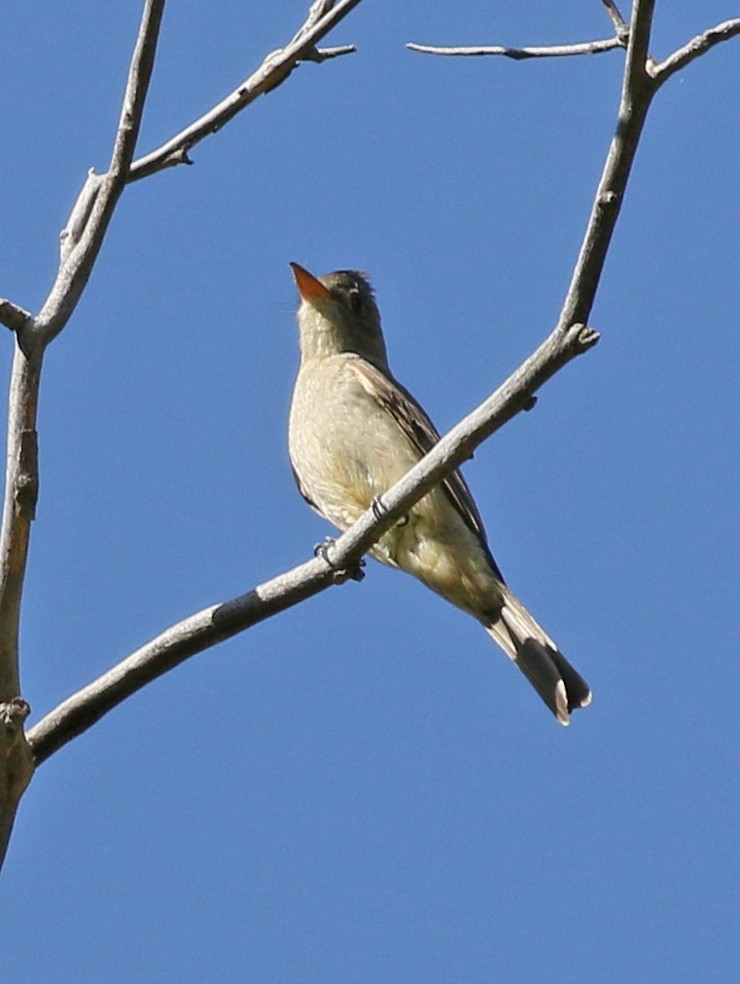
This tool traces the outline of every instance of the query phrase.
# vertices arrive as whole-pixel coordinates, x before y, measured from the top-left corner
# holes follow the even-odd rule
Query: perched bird
[[[406,473],[440,438],[426,413],[390,372],[378,307],[365,274],[345,269],[317,278],[294,262],[291,266],[301,299],[297,315],[300,337],[301,361],[290,410],[289,443],[291,463],[301,494],[315,510],[341,530],[348,528],[371,504]],[[475,617],[529,680],[562,725],[569,725],[569,711],[588,705],[592,697],[587,684],[507,586],[490,551],[483,524],[465,480],[457,470],[413,506],[407,515],[384,534],[370,552],[377,560],[412,574],[455,606]]]

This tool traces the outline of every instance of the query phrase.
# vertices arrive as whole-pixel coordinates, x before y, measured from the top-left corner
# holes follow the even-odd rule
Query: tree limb
[[[130,181],[138,180],[163,169],[185,163],[192,163],[188,155],[190,150],[203,139],[222,128],[227,122],[259,96],[272,90],[282,83],[302,60],[321,61],[354,51],[354,46],[323,50],[316,49],[316,44],[362,0],[340,0],[336,3],[319,0],[310,9],[306,22],[287,46],[267,55],[258,69],[224,99],[202,116],[158,148],[133,163],[129,177]]]
[[[121,192],[126,185],[139,131],[152,71],[165,0],[146,0],[136,44],[132,57],[109,169],[105,175],[99,176],[91,172],[74,207],[62,239],[60,264],[56,280],[33,325],[20,341],[28,351],[29,343],[48,345],[64,327],[72,314],[87,283]]]
[[[740,34],[740,18],[735,18],[721,23],[696,36],[680,49],[678,49],[662,62],[654,66],[651,74],[660,86],[674,74],[718,44]]]
[[[623,18],[614,0],[602,0],[614,27],[615,33],[613,37],[596,41],[549,46],[530,46],[515,48],[507,46],[466,46],[462,47],[434,46],[411,43],[407,43],[406,47],[417,52],[448,56],[501,56],[517,60],[522,60],[541,57],[566,57],[600,53],[620,48],[626,48],[629,36],[629,27]]]

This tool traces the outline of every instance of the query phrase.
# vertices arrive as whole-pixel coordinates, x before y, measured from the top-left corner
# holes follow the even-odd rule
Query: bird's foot
[[[385,514],[387,510],[382,500],[381,496],[374,496],[371,502],[370,507],[376,519],[381,519]]]
[[[387,511],[387,509],[380,496],[377,496],[372,499],[370,506],[372,510],[374,517],[379,520],[383,518]],[[404,526],[408,523],[409,519],[408,515],[404,515],[394,524],[397,526]]]
[[[361,581],[365,577],[365,573],[363,569],[365,566],[365,561],[363,557],[354,565],[343,568],[339,568],[334,565],[329,555],[329,552],[336,542],[334,537],[328,536],[323,542],[315,545],[314,550],[314,555],[324,560],[331,569],[334,583],[341,584],[349,580]]]

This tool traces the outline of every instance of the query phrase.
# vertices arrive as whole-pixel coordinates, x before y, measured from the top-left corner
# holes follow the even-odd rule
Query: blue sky
[[[563,730],[477,625],[408,578],[369,562],[365,582],[332,590],[188,662],[119,708],[41,767],[22,804],[4,873],[4,940],[18,984],[181,980],[289,984],[448,984],[730,981],[740,973],[737,912],[740,737],[737,706],[738,562],[738,196],[740,39],[719,47],[669,82],[654,103],[592,319],[603,341],[542,389],[537,408],[496,433],[465,470],[506,578],[593,686],[595,703]],[[358,44],[358,55],[306,67],[194,151],[195,166],[165,172],[126,190],[82,304],[47,356],[40,413],[41,495],[33,535],[22,631],[24,692],[35,719],[177,618],[237,594],[307,558],[328,529],[299,499],[288,466],[285,423],[297,358],[291,259],[316,272],[359,266],[374,278],[394,370],[444,430],[491,392],[550,331],[563,299],[614,122],[623,55],[540,62],[434,58],[405,51],[404,42],[545,44],[609,36],[609,22],[597,0],[575,6],[364,2],[327,42]],[[3,13],[0,293],[36,310],[54,277],[58,234],[89,166],[106,167],[139,12],[137,4],[10,5]],[[210,107],[298,29],[305,7],[297,0],[260,4],[171,2],[139,146],[145,153]],[[700,30],[737,13],[724,1],[658,3],[653,51],[663,57]],[[10,336],[0,354],[7,377]]]

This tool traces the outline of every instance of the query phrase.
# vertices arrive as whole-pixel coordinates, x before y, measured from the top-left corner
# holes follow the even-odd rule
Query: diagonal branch
[[[335,6],[336,0],[315,0],[309,9],[306,20],[291,40],[290,45],[303,39]],[[333,48],[319,49],[315,47],[302,55],[302,60],[309,60],[319,62],[346,54],[355,52],[356,48],[352,44]]]
[[[328,549],[328,558],[316,557],[230,601],[203,609],[169,628],[50,712],[28,732],[28,739],[38,765],[57,750],[98,721],[105,714],[154,679],[190,657],[347,578],[337,574],[354,568],[371,545],[439,481],[470,457],[476,447],[518,413],[531,405],[532,394],[566,364],[598,342],[598,333],[577,324],[565,333],[556,330],[488,399],[449,432],[406,476],[382,497],[382,503],[366,511],[361,518]]]
[[[129,177],[130,181],[139,180],[165,168],[191,162],[188,155],[191,149],[208,136],[222,128],[228,121],[261,95],[272,90],[282,83],[303,60],[321,61],[354,51],[354,46],[323,50],[316,49],[316,44],[353,9],[359,4],[362,0],[340,0],[336,3],[318,0],[310,9],[306,22],[287,46],[267,55],[258,69],[224,99],[202,116],[158,148],[133,163]]]
[[[629,39],[616,129],[609,148],[590,214],[587,227],[558,323],[562,329],[575,322],[587,323],[593,305],[613,233],[620,213],[630,173],[651,101],[657,87],[647,72],[648,48],[655,0],[634,0],[632,22]]]
[[[22,347],[48,345],[65,326],[76,306],[89,278],[120,195],[127,181],[138,135],[155,56],[158,36],[165,0],[146,0],[136,45],[132,56],[121,113],[108,172],[103,177],[91,173],[74,209],[62,246],[62,255],[56,280],[31,329],[19,337]],[[80,201],[85,202],[82,217],[79,208]]]
[[[629,26],[622,15],[614,0],[601,0],[612,22],[616,35],[619,36],[627,37],[629,32]]]
[[[449,56],[483,56],[490,55],[507,57],[516,60],[521,60],[540,57],[562,57],[601,53],[626,46],[625,38],[617,36],[610,38],[588,42],[549,46],[532,46],[517,48],[502,46],[442,47],[419,44],[411,42],[406,44],[407,48],[418,52]]]
[[[728,40],[740,34],[740,18],[735,18],[721,23],[707,30],[692,39],[685,45],[653,68],[652,74],[658,85],[662,84],[674,74],[718,44]]]

